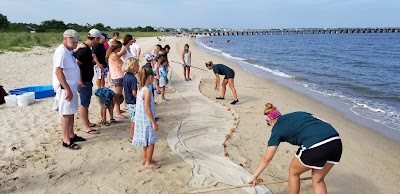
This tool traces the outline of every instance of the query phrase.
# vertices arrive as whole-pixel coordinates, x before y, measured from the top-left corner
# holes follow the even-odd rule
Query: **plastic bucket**
[[[19,95],[15,98],[17,98],[17,102],[18,106],[29,106],[30,102],[29,104],[30,100],[29,101],[30,97],[27,95]]]
[[[33,104],[35,101],[35,92],[27,92],[22,95],[27,95],[29,98],[29,104]]]
[[[6,103],[6,107],[16,107],[18,105],[17,102],[17,96],[15,95],[9,95],[4,97]]]

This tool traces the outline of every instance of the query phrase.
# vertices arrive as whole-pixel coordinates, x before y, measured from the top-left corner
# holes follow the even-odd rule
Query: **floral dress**
[[[143,93],[147,90],[149,90],[148,86],[142,88],[138,91],[136,104],[135,123],[134,135],[132,143],[133,146],[147,146],[155,144],[157,137],[156,133],[152,126],[152,124],[149,119],[145,111],[145,103],[143,99]],[[155,108],[154,99],[152,95],[149,96],[151,96],[151,100],[150,107],[153,117],[154,119],[155,117]]]

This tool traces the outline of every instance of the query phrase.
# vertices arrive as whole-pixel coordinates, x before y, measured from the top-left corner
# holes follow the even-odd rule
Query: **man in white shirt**
[[[132,55],[133,55],[133,57],[139,58],[141,53],[141,49],[139,45],[137,43],[136,45],[136,40],[134,36],[133,38],[133,44],[129,47]]]
[[[63,146],[73,150],[80,150],[80,145],[73,143],[79,141],[85,141],[85,139],[76,135],[73,130],[74,122],[74,115],[78,110],[78,95],[77,91],[80,74],[80,70],[72,51],[76,48],[79,40],[79,34],[75,30],[69,29],[63,33],[63,41],[61,45],[55,50],[53,57],[53,87],[56,93],[54,108],[62,116],[61,121],[63,132]]]

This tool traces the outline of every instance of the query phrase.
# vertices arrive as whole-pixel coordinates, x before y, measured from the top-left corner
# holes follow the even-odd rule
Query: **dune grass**
[[[11,51],[22,52],[30,50],[32,47],[36,46],[49,47],[54,46],[58,44],[62,41],[62,32],[58,33],[34,33],[20,32],[14,33],[4,32],[0,32],[0,51]],[[131,34],[135,37],[150,37],[161,36],[165,33],[161,32],[131,32],[133,33],[125,32],[120,32],[120,39],[127,34]],[[81,39],[84,41],[87,34],[86,32],[80,32]],[[111,36],[112,36],[112,32],[105,32]]]

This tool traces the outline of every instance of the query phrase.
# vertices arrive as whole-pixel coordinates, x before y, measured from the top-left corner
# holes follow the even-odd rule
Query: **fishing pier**
[[[263,29],[233,30],[234,29],[226,30],[214,30],[201,32],[196,34],[204,35],[213,36],[228,36],[251,35],[274,35],[297,34],[339,34],[372,33],[400,33],[400,27],[398,28],[315,28],[293,29]]]

